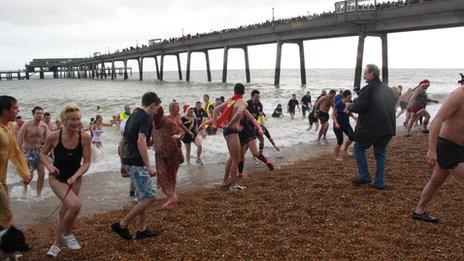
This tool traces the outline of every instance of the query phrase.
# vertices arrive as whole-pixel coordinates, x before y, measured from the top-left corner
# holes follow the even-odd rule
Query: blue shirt
[[[345,103],[341,100],[336,103],[335,107],[337,111],[337,121],[338,123],[341,127],[349,125],[349,116],[345,111]]]
[[[337,94],[335,97],[335,104],[342,100],[343,96],[342,98],[342,94]]]

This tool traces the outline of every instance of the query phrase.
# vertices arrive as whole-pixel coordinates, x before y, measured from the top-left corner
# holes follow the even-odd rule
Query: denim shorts
[[[135,188],[137,199],[140,201],[144,199],[150,199],[155,198],[156,192],[155,186],[152,180],[146,167],[145,166],[141,166],[125,165],[126,170],[128,174],[129,174]]]

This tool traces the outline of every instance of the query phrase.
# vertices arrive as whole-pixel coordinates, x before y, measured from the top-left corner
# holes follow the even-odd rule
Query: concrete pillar
[[[164,55],[165,54],[161,55],[161,59],[160,72],[160,81],[163,81],[164,65]]]
[[[58,78],[58,68],[54,68],[53,71],[53,78],[56,78],[54,79]]]
[[[206,64],[207,74],[207,78],[208,82],[211,82],[212,78],[211,80],[211,72],[210,67],[209,54],[208,50],[205,50],[205,54]]]
[[[224,48],[224,52],[223,65],[222,78],[222,82],[225,83],[227,82],[227,69],[228,57],[228,53],[229,47],[228,49],[227,43]]]
[[[300,60],[300,65],[301,83],[302,85],[306,85],[306,74],[305,61],[304,46],[303,41],[299,41],[298,44],[299,48]]]
[[[27,67],[25,73],[25,74],[26,81],[27,80],[31,79],[30,78],[29,72]]]
[[[103,62],[101,63],[100,78],[102,79],[107,77],[106,74],[105,63]]]
[[[127,68],[127,60],[122,61],[124,62],[124,80],[127,80],[128,79]]]
[[[181,64],[180,57],[179,53],[177,53],[176,56],[177,60],[178,70],[179,80],[182,80],[183,79],[182,74]]]
[[[248,84],[251,80],[250,73],[249,62],[248,53],[248,49],[246,45],[245,47],[243,47],[244,52],[245,64],[246,81]]]
[[[88,72],[88,68],[87,65],[84,65],[83,69],[84,71],[84,75],[83,75],[86,80],[87,78],[88,73],[87,75]]]
[[[279,85],[280,83],[281,65],[281,58],[282,48],[283,42],[279,40],[277,43],[277,52],[276,59],[275,76],[274,85]]]
[[[160,74],[159,69],[157,56],[154,56],[155,62],[156,76],[159,81],[160,79]]]
[[[361,80],[362,70],[363,60],[364,48],[364,44],[366,36],[364,32],[360,32],[358,42],[357,58],[356,63],[355,73],[354,84],[354,88],[360,88],[361,86]]]
[[[187,54],[187,58],[186,73],[186,81],[189,82],[190,80],[190,71],[191,55],[191,51],[188,51]]]
[[[141,57],[137,59],[139,72],[139,80],[142,81],[143,79],[143,57]]]
[[[2,74],[0,72],[0,82],[2,79]]]
[[[381,34],[380,37],[382,41],[382,80],[388,87],[389,77],[388,58],[388,40],[387,33],[383,34]]]
[[[21,72],[17,72],[17,79],[20,80],[22,79],[20,73]]]
[[[94,79],[95,79],[95,65],[93,64],[90,65],[91,73],[91,78]]]
[[[44,74],[43,67],[40,67],[40,72],[39,73],[40,79],[44,79]]]

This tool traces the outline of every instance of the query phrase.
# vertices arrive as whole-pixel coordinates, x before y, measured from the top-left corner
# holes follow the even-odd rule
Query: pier
[[[152,42],[147,46],[132,48],[105,55],[96,55],[90,58],[66,59],[35,59],[26,65],[25,78],[29,79],[29,73],[35,73],[38,67],[41,80],[45,71],[52,71],[54,78],[59,78],[63,73],[65,78],[108,78],[115,79],[118,75],[128,80],[128,70],[133,71],[127,67],[128,60],[136,60],[138,65],[139,80],[143,80],[143,60],[149,58],[155,60],[156,79],[163,81],[164,65],[165,56],[175,56],[177,60],[178,74],[179,80],[183,79],[180,57],[180,53],[187,53],[185,80],[190,82],[191,70],[190,72],[191,54],[195,52],[204,53],[206,61],[206,80],[211,81],[211,74],[209,56],[209,51],[215,49],[224,49],[222,76],[222,82],[227,82],[228,50],[234,48],[243,50],[246,80],[250,83],[251,79],[248,56],[248,46],[274,43],[277,45],[274,83],[277,87],[280,83],[282,51],[283,44],[297,44],[299,48],[299,53],[301,84],[305,85],[307,81],[306,75],[304,41],[351,36],[358,36],[358,44],[353,86],[358,88],[361,84],[361,78],[365,41],[366,37],[379,37],[382,42],[382,80],[388,84],[389,77],[388,58],[388,34],[393,33],[464,26],[464,0],[410,0],[405,3],[395,2],[389,4],[379,3],[375,0],[351,0],[336,3],[333,11],[314,17],[301,17],[272,21],[254,26],[247,26],[194,36],[177,38],[169,41],[165,40],[157,43]],[[122,63],[123,67],[115,68],[117,62]]]

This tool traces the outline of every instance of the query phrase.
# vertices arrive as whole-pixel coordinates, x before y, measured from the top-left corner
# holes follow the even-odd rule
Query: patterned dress
[[[164,194],[171,196],[166,193],[172,193],[175,189],[177,173],[179,166],[183,161],[182,151],[179,142],[172,137],[173,135],[184,134],[184,131],[173,121],[166,117],[163,118],[163,123],[159,129],[153,128],[152,133],[154,144],[157,176],[157,182],[158,188],[161,188]]]

